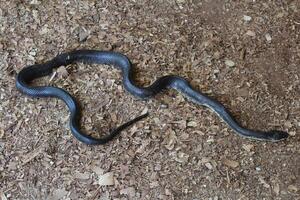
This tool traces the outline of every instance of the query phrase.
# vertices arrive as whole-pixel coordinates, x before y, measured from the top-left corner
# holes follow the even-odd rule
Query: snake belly
[[[34,97],[54,97],[63,100],[66,104],[70,112],[70,128],[73,135],[81,142],[92,145],[99,144],[105,144],[111,140],[123,130],[129,126],[147,116],[147,113],[133,119],[118,127],[109,134],[102,138],[95,138],[85,133],[80,130],[80,110],[75,98],[66,91],[61,88],[49,86],[30,86],[30,82],[35,79],[52,74],[52,70],[61,66],[66,66],[72,63],[79,62],[101,64],[111,65],[116,67],[122,71],[123,85],[127,91],[136,97],[143,99],[147,99],[168,88],[174,89],[181,93],[191,101],[200,105],[208,107],[218,115],[234,132],[243,137],[259,140],[271,141],[275,142],[287,138],[289,134],[283,131],[276,130],[264,131],[253,130],[247,129],[239,125],[226,108],[219,102],[194,89],[185,79],[179,76],[171,75],[164,76],[159,78],[150,85],[146,87],[141,87],[136,85],[133,80],[133,69],[131,63],[127,57],[120,53],[109,51],[87,50],[76,50],[71,52],[60,54],[51,60],[41,64],[36,64],[23,68],[18,74],[16,80],[16,86],[18,90],[27,95]]]

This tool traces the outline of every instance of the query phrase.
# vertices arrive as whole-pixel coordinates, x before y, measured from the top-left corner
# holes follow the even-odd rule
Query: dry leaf
[[[43,152],[44,148],[44,147],[42,144],[41,146],[29,153],[24,156],[23,157],[23,161],[22,165],[24,165],[32,160],[36,157],[41,153]]]

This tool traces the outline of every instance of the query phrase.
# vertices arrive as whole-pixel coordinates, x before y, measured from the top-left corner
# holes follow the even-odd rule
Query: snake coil
[[[240,126],[222,104],[208,97],[202,93],[193,89],[189,83],[182,77],[171,75],[161,77],[148,87],[139,87],[134,84],[132,76],[133,73],[131,64],[128,58],[124,55],[116,52],[91,50],[76,50],[71,52],[61,54],[49,61],[43,64],[35,64],[22,69],[18,74],[16,80],[16,86],[18,90],[30,96],[37,97],[53,97],[58,98],[64,101],[70,110],[70,128],[73,135],[80,141],[89,145],[104,144],[111,140],[124,129],[141,119],[147,116],[147,113],[136,118],[118,127],[108,135],[103,138],[95,138],[84,133],[80,129],[79,121],[80,117],[80,110],[74,98],[66,91],[58,87],[44,86],[29,86],[30,82],[34,79],[52,74],[52,70],[61,66],[65,66],[75,62],[82,62],[113,65],[117,67],[122,71],[123,83],[126,90],[133,95],[140,98],[145,99],[152,97],[163,90],[168,88],[172,88],[180,92],[189,99],[196,103],[210,108],[239,135],[245,137],[253,139],[277,142],[288,137],[288,133],[281,131],[274,130],[265,132],[263,131],[256,131],[247,129]]]

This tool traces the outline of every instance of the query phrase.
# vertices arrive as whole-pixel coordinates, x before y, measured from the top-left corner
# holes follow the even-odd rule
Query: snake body
[[[265,132],[246,129],[238,124],[227,109],[222,104],[198,91],[194,90],[187,80],[179,76],[170,75],[164,76],[158,79],[153,83],[147,87],[140,87],[134,84],[133,77],[133,69],[131,63],[127,57],[120,53],[109,51],[85,50],[77,50],[70,52],[61,54],[43,64],[35,64],[22,69],[18,74],[16,80],[16,86],[18,90],[30,96],[37,97],[53,97],[58,98],[64,101],[68,107],[70,112],[70,128],[73,135],[81,142],[92,145],[99,144],[104,144],[111,140],[124,129],[141,119],[147,116],[147,114],[142,115],[120,126],[103,138],[95,138],[82,132],[79,125],[80,115],[80,109],[74,98],[66,91],[58,87],[46,86],[30,86],[30,82],[34,79],[52,74],[52,70],[61,66],[65,66],[75,62],[80,62],[102,64],[112,65],[120,69],[122,73],[124,87],[128,92],[137,97],[143,99],[148,99],[165,89],[170,88],[174,89],[181,93],[192,101],[200,105],[208,107],[212,110],[239,135],[247,138],[270,141],[279,141],[288,137],[288,132],[274,130]]]

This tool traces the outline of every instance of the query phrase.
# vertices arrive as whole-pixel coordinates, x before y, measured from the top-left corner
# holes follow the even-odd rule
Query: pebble
[[[256,35],[256,33],[250,30],[249,29],[246,33],[246,35],[253,37],[257,36]]]
[[[206,168],[210,170],[213,169],[213,166],[208,162],[209,163],[205,163]]]
[[[265,36],[265,37],[267,41],[267,42],[271,42],[272,39],[270,34],[267,33]]]
[[[243,17],[244,21],[249,22],[253,19],[252,18],[251,16],[244,15]]]
[[[225,65],[226,65],[230,67],[234,67],[235,65],[235,63],[231,60],[227,59],[226,61],[225,59]]]
[[[261,171],[261,168],[259,167],[254,168],[257,170],[255,171]]]

